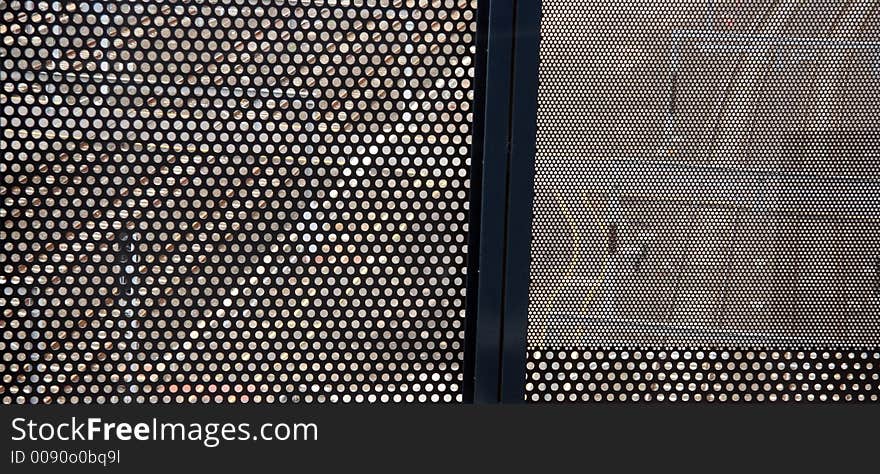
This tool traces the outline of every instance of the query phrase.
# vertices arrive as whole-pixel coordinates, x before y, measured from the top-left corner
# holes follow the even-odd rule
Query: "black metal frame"
[[[540,0],[485,0],[479,7],[477,54],[476,63],[475,123],[472,160],[472,181],[468,307],[465,358],[464,401],[478,403],[522,403],[524,399],[528,291],[537,106]]]

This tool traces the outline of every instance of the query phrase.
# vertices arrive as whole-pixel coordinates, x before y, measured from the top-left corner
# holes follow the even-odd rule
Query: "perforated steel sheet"
[[[3,404],[80,403],[455,401],[461,400],[470,146],[477,4],[470,0],[263,1],[228,0],[212,2],[117,1],[0,1],[1,177],[0,253],[0,398]]]
[[[532,401],[661,400],[873,400],[880,389],[877,372],[880,331],[880,138],[876,120],[880,107],[880,25],[877,2],[751,1],[592,2],[544,0],[542,5],[536,169],[528,335],[527,399]]]

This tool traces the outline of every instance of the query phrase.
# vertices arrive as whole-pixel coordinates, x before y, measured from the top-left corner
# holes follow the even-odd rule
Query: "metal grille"
[[[537,145],[529,317],[526,398],[531,401],[722,400],[874,400],[880,387],[876,376],[880,335],[880,174],[877,118],[880,107],[880,28],[878,2],[754,1],[591,2],[544,0],[542,6]]]
[[[266,1],[229,0],[208,2],[116,1],[0,1],[2,148],[0,290],[0,398],[3,404],[86,403],[457,401],[461,399],[470,145],[474,83],[475,0]]]

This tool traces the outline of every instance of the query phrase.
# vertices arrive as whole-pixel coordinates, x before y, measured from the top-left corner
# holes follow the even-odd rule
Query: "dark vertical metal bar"
[[[464,400],[477,403],[498,403],[500,388],[501,346],[504,290],[505,240],[508,173],[514,14],[515,0],[483,0],[479,12],[486,17],[479,24],[483,29],[478,36],[477,71],[477,92],[475,96],[475,129],[472,159],[470,250],[467,323],[465,343]]]
[[[511,141],[508,186],[508,217],[506,243],[505,295],[502,347],[501,401],[505,403],[523,403],[526,372],[526,339],[528,296],[530,273],[530,249],[536,148],[538,77],[541,1],[537,0],[517,0],[516,14],[512,102]]]
[[[481,209],[482,201],[484,125],[486,114],[485,110],[487,49],[488,37],[489,0],[479,2],[477,10],[477,28],[474,65],[475,69],[474,80],[473,123],[471,151],[469,203],[468,253],[466,309],[463,372],[464,377],[462,389],[464,403],[474,403],[474,379],[476,344],[477,310],[479,283],[479,266],[481,226]]]

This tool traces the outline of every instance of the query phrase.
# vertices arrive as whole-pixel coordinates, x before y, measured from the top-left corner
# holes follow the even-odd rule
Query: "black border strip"
[[[473,152],[472,153],[468,282],[467,326],[465,342],[464,401],[478,403],[497,403],[500,399],[501,346],[504,300],[508,182],[508,169],[510,145],[514,35],[516,0],[484,0],[478,7],[478,28]]]
[[[476,327],[478,294],[479,256],[481,208],[482,200],[483,145],[485,113],[486,75],[489,0],[478,2],[477,13],[477,29],[474,60],[475,66],[474,82],[473,121],[471,151],[469,203],[466,298],[463,381],[462,388],[464,403],[474,403],[474,368],[476,344]]]
[[[510,161],[508,181],[508,216],[506,244],[505,298],[502,347],[501,403],[525,403],[526,334],[529,284],[530,280],[530,251],[533,204],[537,122],[538,78],[541,0],[518,0],[516,9],[516,38],[514,58]]]

